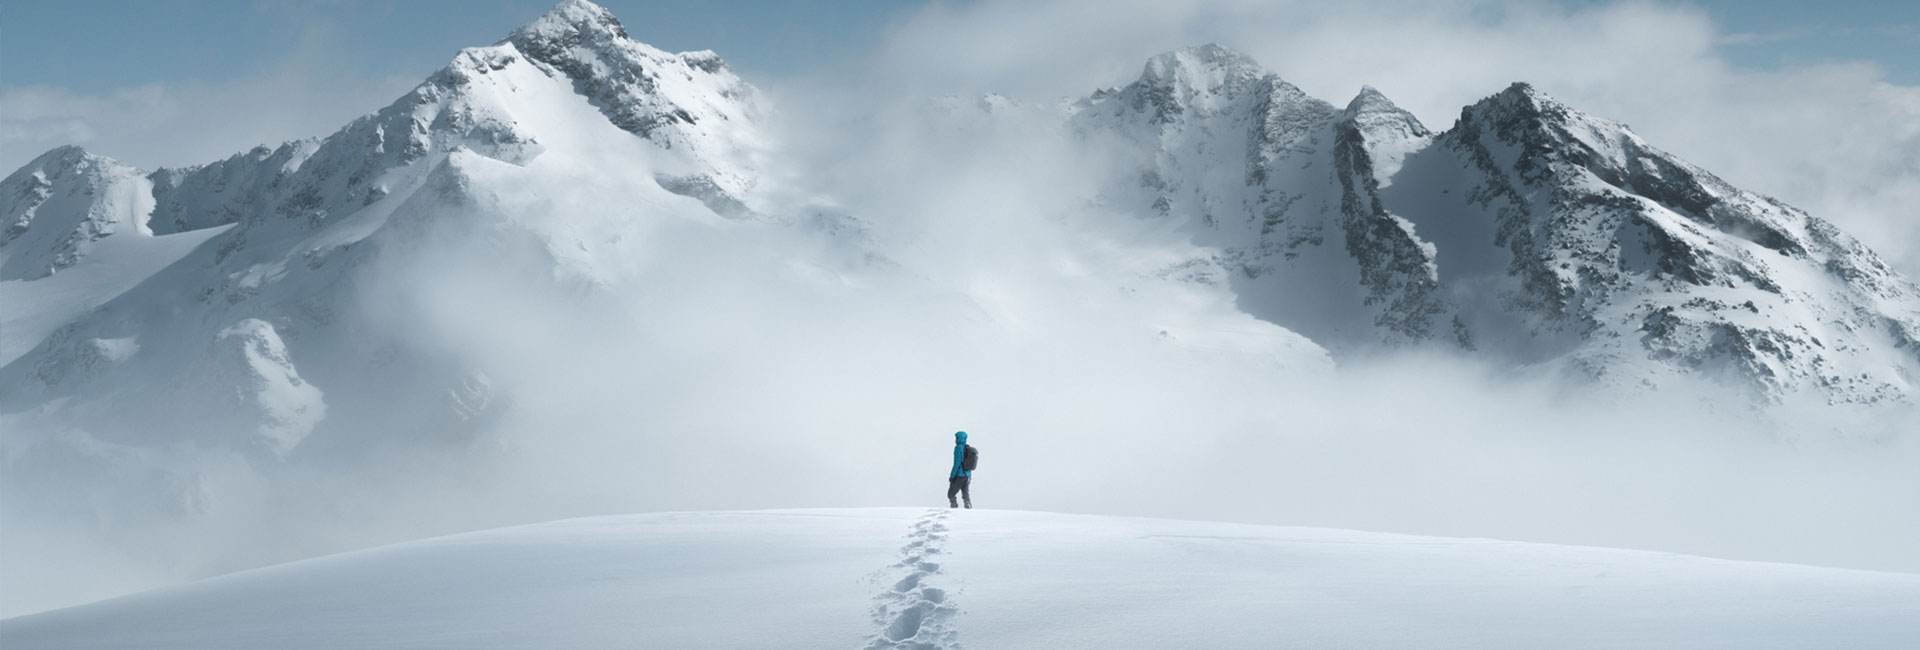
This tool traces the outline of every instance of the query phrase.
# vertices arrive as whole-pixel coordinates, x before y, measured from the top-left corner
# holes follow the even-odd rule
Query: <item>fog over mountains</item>
[[[260,148],[197,167],[141,170],[72,146],[51,150],[0,181],[0,393],[7,528],[46,545],[146,531],[148,542],[71,546],[73,564],[116,553],[147,569],[6,604],[10,610],[463,526],[632,507],[724,507],[767,503],[766,481],[793,472],[790,498],[900,501],[830,474],[894,486],[916,448],[902,430],[997,425],[1030,437],[998,448],[1002,466],[1094,485],[1055,492],[1074,504],[1098,490],[1103,469],[1234,447],[1192,430],[1341,429],[1343,408],[1286,412],[1311,384],[1358,401],[1409,391],[1410,423],[1456,379],[1521,384],[1507,422],[1555,421],[1555,404],[1677,403],[1710,415],[1669,417],[1677,437],[1730,412],[1753,439],[1903,440],[1920,386],[1920,288],[1834,225],[1664,153],[1620,124],[1583,113],[1522,82],[1497,90],[1436,131],[1370,87],[1342,105],[1311,97],[1231,49],[1205,44],[1153,57],[1135,82],[1048,106],[999,98],[927,98],[904,121],[834,136],[898,158],[814,159],[789,143],[813,137],[712,52],[666,53],[633,39],[615,16],[585,0],[569,0],[493,45],[466,49],[403,98],[324,137]],[[1134,427],[1146,448],[1097,448]],[[353,522],[348,532],[314,533],[310,521]],[[533,487],[503,497],[472,485]],[[247,542],[200,544],[242,530]],[[1504,417],[1474,404],[1473,422]]]

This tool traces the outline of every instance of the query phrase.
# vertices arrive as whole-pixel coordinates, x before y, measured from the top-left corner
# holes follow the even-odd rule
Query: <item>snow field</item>
[[[916,520],[910,529],[909,542],[900,549],[901,559],[881,575],[889,578],[895,575],[901,576],[875,596],[872,619],[880,627],[866,646],[867,650],[945,650],[959,647],[953,621],[958,610],[950,600],[948,590],[940,587],[945,541],[947,537],[947,511],[934,510]]]
[[[653,514],[576,519],[457,535],[282,565],[69,609],[0,621],[0,644],[7,648],[766,648],[1273,648],[1913,648],[1920,640],[1920,576],[1719,560],[1662,553],[1299,528],[1008,511],[885,508]]]
[[[1452,648],[1484,650],[1510,648],[1920,648],[1920,576],[1720,560],[1666,553],[1323,529],[1019,512],[988,512],[956,519],[948,572],[964,579],[966,599],[960,628],[970,646],[982,648]]]

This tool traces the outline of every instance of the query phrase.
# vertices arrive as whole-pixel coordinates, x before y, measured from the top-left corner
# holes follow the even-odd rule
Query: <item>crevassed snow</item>
[[[1318,529],[1009,511],[885,508],[653,514],[576,519],[451,536],[287,564],[63,610],[0,621],[0,644],[20,650],[129,647],[210,650],[253,648],[896,648],[955,649],[1298,648],[1443,649],[1626,648],[1913,648],[1920,639],[1920,576],[1733,561],[1661,553]]]

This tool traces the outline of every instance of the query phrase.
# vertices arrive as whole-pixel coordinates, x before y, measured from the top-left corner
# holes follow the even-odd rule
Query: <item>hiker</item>
[[[964,500],[966,508],[971,509],[970,480],[972,471],[977,465],[978,451],[966,444],[968,434],[962,430],[955,433],[955,445],[947,495],[951,508],[958,508],[961,504],[955,501],[955,495],[960,494]]]

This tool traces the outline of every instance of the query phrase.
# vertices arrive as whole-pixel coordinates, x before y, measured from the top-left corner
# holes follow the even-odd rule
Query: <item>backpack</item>
[[[969,444],[964,449],[961,465],[961,470],[969,472],[974,471],[978,464],[979,454],[977,450]]]

